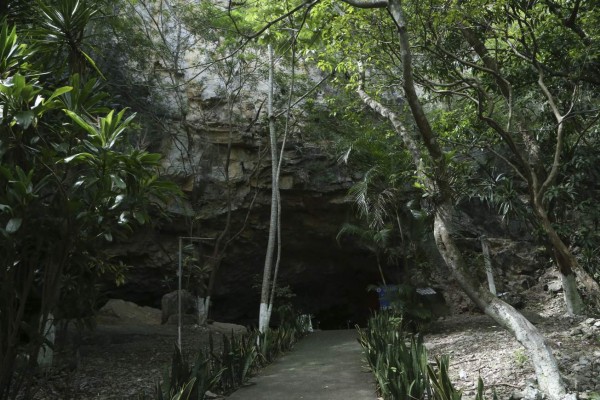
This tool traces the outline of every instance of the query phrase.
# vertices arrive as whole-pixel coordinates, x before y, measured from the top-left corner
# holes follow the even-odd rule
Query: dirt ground
[[[137,399],[141,393],[152,394],[156,383],[164,376],[168,369],[177,339],[177,327],[172,325],[99,325],[94,331],[84,333],[80,340],[79,351],[63,350],[64,354],[56,354],[57,368],[40,377],[37,383],[35,399],[71,399],[75,400],[94,399]],[[208,346],[209,329],[184,325],[182,332],[182,343],[183,353],[193,355]],[[215,343],[220,343],[221,332],[212,331]]]
[[[163,377],[170,360],[177,335],[177,326],[120,326],[100,325],[95,331],[84,334],[81,339],[78,357],[64,357],[58,368],[38,378],[35,399],[137,399],[140,393],[152,394],[155,383]],[[533,369],[523,348],[506,332],[485,315],[475,314],[463,314],[435,321],[426,335],[426,344],[432,357],[438,354],[450,354],[452,381],[464,390],[465,400],[474,397],[478,376],[482,377],[489,394],[494,387],[501,399],[508,399],[512,393],[525,391],[534,381]],[[570,389],[580,392],[580,398],[591,398],[590,392],[600,392],[600,319],[577,319],[563,318],[545,310],[538,310],[538,315],[532,314],[537,326],[545,335],[555,353]],[[207,346],[210,329],[186,326],[183,331],[183,353],[193,354]],[[222,333],[213,329],[215,343],[219,343]]]
[[[496,389],[499,399],[508,399],[514,394],[516,398],[535,383],[534,370],[523,347],[512,338],[507,331],[500,327],[490,318],[484,315],[461,315],[435,322],[425,340],[430,356],[438,354],[450,354],[450,372],[453,383],[459,388],[463,389],[464,399],[473,398],[476,390],[478,377],[483,379],[489,397],[492,393],[492,388]],[[600,392],[600,337],[597,330],[595,335],[586,335],[580,327],[591,325],[584,319],[573,319],[556,317],[542,318],[538,315],[535,324],[547,339],[558,361],[570,391],[580,392],[580,398],[589,398],[591,392]]]

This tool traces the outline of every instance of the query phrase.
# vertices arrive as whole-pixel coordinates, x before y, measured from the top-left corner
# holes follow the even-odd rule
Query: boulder
[[[562,283],[558,280],[554,281],[552,281],[544,285],[544,290],[549,291],[553,293],[557,293],[561,291],[562,291]]]
[[[97,318],[99,323],[114,324],[137,325],[137,324],[146,325],[160,325],[161,319],[161,311],[157,309],[145,306],[140,306],[132,302],[126,301],[119,299],[110,299],[99,311]]]
[[[214,322],[208,326],[211,331],[217,332],[223,334],[231,334],[232,332],[235,334],[243,334],[247,332],[246,327],[237,324],[218,322]]]
[[[164,295],[161,300],[161,308],[162,312],[161,321],[164,324],[168,322],[171,316],[178,315],[178,290],[171,292]],[[181,297],[182,314],[190,314],[196,317],[196,300],[192,294],[186,290],[182,290]],[[175,319],[175,324],[177,323],[177,319]]]

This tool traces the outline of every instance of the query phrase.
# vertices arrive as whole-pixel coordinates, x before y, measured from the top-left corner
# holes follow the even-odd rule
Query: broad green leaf
[[[67,157],[62,160],[66,163],[69,163],[74,160],[79,161],[89,159],[93,159],[96,157],[95,156],[89,153],[81,152],[83,153],[78,153],[68,157]]]
[[[105,76],[102,73],[97,67],[96,63],[94,61],[88,54],[83,51],[81,51],[81,53],[92,67],[100,76],[102,79],[106,80]]]
[[[95,127],[90,124],[77,114],[69,110],[64,110],[67,115],[76,123],[82,128],[88,132],[91,136],[96,137],[98,136],[98,132],[96,131]]]
[[[123,179],[121,178],[117,175],[111,174],[111,178],[113,185],[120,189],[126,189],[127,186]]]
[[[138,223],[143,224],[146,222],[146,218],[144,214],[136,211],[134,211],[133,214],[134,217]]]
[[[110,208],[111,210],[116,208],[122,203],[125,198],[125,196],[123,195],[117,195],[115,198],[114,203]]]
[[[49,102],[55,98],[61,95],[71,91],[74,88],[70,86],[65,86],[55,90],[52,94],[46,101],[47,102]]]
[[[129,221],[128,216],[129,212],[127,211],[125,211],[121,213],[119,217],[118,223],[121,225],[127,224]]]
[[[22,111],[16,114],[15,115],[15,119],[18,125],[25,129],[29,128],[34,120],[35,116],[34,112],[30,110],[25,110],[27,111]]]
[[[8,222],[5,229],[7,233],[15,233],[20,228],[22,223],[22,219],[20,218],[11,218]]]

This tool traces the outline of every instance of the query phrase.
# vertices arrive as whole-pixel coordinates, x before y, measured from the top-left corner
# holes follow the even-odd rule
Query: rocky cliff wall
[[[173,220],[145,228],[129,241],[115,246],[113,252],[130,266],[127,283],[121,288],[110,288],[107,295],[158,307],[162,295],[175,288],[179,236],[191,236],[205,238],[195,244],[195,255],[199,268],[208,263],[214,240],[223,229],[230,197],[232,214],[231,233],[243,230],[227,251],[214,293],[213,318],[249,323],[256,320],[260,282],[267,238],[270,201],[270,163],[266,129],[265,100],[267,92],[265,58],[260,49],[247,56],[215,62],[220,57],[216,49],[223,38],[216,32],[211,42],[200,37],[177,8],[151,8],[152,2],[144,2],[149,6],[134,13],[162,24],[137,27],[147,32],[151,47],[141,60],[125,59],[122,52],[114,59],[121,59],[119,73],[131,87],[141,89],[121,94],[135,101],[133,107],[142,117],[142,124],[149,137],[140,141],[164,155],[163,175],[179,184],[186,197],[169,205]],[[290,286],[293,302],[304,311],[318,315],[324,327],[342,327],[351,321],[361,321],[377,303],[366,287],[380,282],[374,256],[347,240],[342,247],[334,240],[342,224],[353,217],[352,206],[346,195],[349,188],[361,175],[338,163],[330,141],[315,138],[327,137],[326,132],[307,133],[305,123],[310,116],[297,108],[292,115],[290,136],[285,148],[281,175],[283,247],[281,284]],[[514,291],[536,279],[540,265],[537,249],[525,243],[515,253],[514,239],[527,240],[529,235],[516,229],[507,229],[481,205],[466,205],[470,219],[462,232],[464,249],[469,249],[474,269],[482,265],[478,238],[481,234],[500,239],[492,244],[500,289]],[[447,273],[440,273],[438,279],[414,279],[415,284],[445,286],[449,298],[455,289],[448,282]],[[280,106],[285,103],[288,83],[278,80],[275,90]],[[309,86],[321,78],[303,68],[303,79]],[[407,276],[406,271],[397,273],[388,267],[390,277]],[[503,244],[502,239],[512,235],[512,239]],[[327,129],[317,125],[313,130]]]

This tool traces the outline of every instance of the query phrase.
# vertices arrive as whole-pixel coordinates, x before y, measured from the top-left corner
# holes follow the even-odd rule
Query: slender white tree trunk
[[[495,297],[497,294],[493,271],[490,254],[489,245],[486,237],[482,235],[481,239],[482,251],[484,258],[485,268],[488,284],[489,290]]]
[[[264,334],[268,328],[269,322],[269,316],[268,307],[270,295],[272,289],[271,284],[271,278],[273,267],[273,262],[277,230],[278,212],[278,176],[277,174],[278,162],[277,139],[275,125],[275,116],[273,111],[274,69],[273,51],[271,45],[268,46],[269,60],[269,82],[268,105],[269,129],[271,152],[271,168],[272,172],[271,193],[271,208],[269,234],[264,266],[259,313],[259,331]]]
[[[209,309],[210,299],[210,295],[205,298],[198,296],[196,300],[197,315],[198,325],[202,326],[206,325]]]
[[[598,285],[579,265],[576,259],[557,233],[549,219],[540,200],[534,199],[537,203],[535,210],[543,228],[546,233],[553,248],[554,256],[561,278],[567,314],[571,316],[584,314],[585,307],[576,282],[576,277],[578,277],[587,289],[590,295],[594,296],[598,294],[600,289]]]
[[[271,142],[272,166],[274,173],[272,180],[272,201],[271,206],[274,207],[274,199],[276,203],[276,234],[277,252],[272,280],[270,284],[270,292],[268,295],[268,303],[266,309],[266,315],[262,317],[265,321],[267,327],[271,318],[274,303],[278,277],[281,261],[282,248],[281,225],[281,216],[282,212],[281,201],[281,195],[279,185],[286,143],[288,135],[292,96],[294,95],[295,71],[295,42],[296,38],[292,36],[292,60],[291,81],[287,107],[285,125],[279,157],[275,157],[277,146],[277,138],[274,125],[276,116],[273,111],[273,75],[274,71],[273,50],[269,45],[269,58],[270,62],[269,71],[269,81],[270,90],[268,110],[269,114],[269,126]],[[273,223],[273,214],[271,214],[272,221]]]
[[[560,273],[561,280],[565,302],[566,307],[567,315],[572,316],[577,315],[582,313],[585,308],[582,300],[580,295],[579,295],[576,278],[575,274],[571,274],[567,275],[562,273]]]

